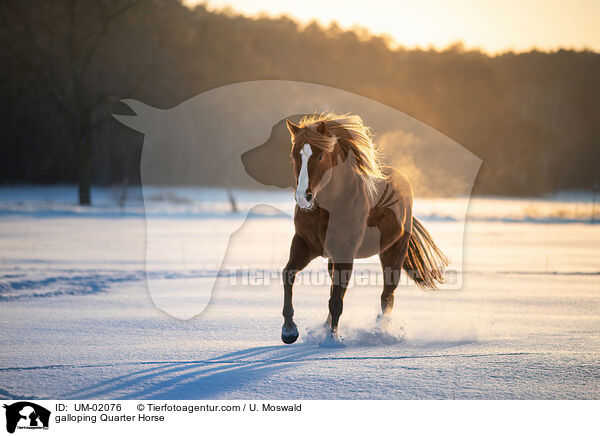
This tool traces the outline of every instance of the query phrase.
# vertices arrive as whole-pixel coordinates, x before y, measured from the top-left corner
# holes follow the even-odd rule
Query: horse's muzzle
[[[306,194],[300,194],[296,193],[296,201],[298,205],[301,209],[310,209],[313,207],[314,203],[314,195],[310,192]]]

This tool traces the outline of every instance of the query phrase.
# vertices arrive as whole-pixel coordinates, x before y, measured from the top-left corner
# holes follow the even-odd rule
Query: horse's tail
[[[408,251],[403,267],[409,275],[421,289],[437,289],[439,284],[444,283],[444,272],[449,263],[448,259],[439,248],[435,244],[431,235],[417,219],[413,217],[412,228],[412,233],[409,240]]]

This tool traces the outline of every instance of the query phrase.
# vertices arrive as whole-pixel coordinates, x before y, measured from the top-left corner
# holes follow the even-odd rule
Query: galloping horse
[[[286,120],[292,143],[291,155],[293,160],[296,184],[295,233],[291,244],[289,260],[283,271],[284,294],[282,339],[287,345],[295,342],[299,334],[293,319],[292,290],[296,274],[304,268],[317,256],[328,258],[328,271],[332,282],[329,301],[328,340],[337,341],[338,324],[343,308],[343,300],[352,272],[354,259],[379,255],[384,274],[384,285],[381,297],[381,320],[388,319],[394,303],[394,292],[398,285],[402,267],[409,274],[420,288],[434,289],[444,280],[443,275],[448,261],[421,223],[412,216],[412,187],[407,179],[382,167],[370,132],[358,115],[324,114],[303,117],[298,126]]]

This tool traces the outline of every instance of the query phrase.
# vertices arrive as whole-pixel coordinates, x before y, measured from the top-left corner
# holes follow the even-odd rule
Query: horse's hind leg
[[[284,287],[284,297],[283,312],[284,322],[281,337],[283,342],[287,344],[294,343],[298,337],[298,332],[297,327],[293,320],[294,311],[292,303],[292,290],[296,274],[308,265],[309,262],[316,257],[310,250],[305,241],[299,235],[294,235],[290,250],[290,256],[287,264],[282,271],[282,275]]]
[[[328,273],[330,277],[330,278],[333,282],[333,263],[331,259],[332,258],[328,259]],[[325,328],[330,328],[331,326],[331,315],[329,312],[326,320],[323,326]],[[332,294],[331,295],[332,289],[330,292],[330,298]]]
[[[379,255],[383,271],[384,279],[384,284],[383,291],[381,295],[381,305],[382,317],[385,318],[389,316],[393,308],[394,300],[394,293],[399,283],[401,271],[407,253],[410,234],[406,234]]]

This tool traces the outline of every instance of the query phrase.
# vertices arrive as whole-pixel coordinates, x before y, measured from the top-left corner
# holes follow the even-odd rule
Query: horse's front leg
[[[343,299],[345,294],[352,274],[353,266],[353,262],[337,262],[333,261],[333,270],[332,285],[329,302],[329,307],[331,323],[331,327],[330,334],[336,339],[339,320],[343,310]]]
[[[283,342],[287,344],[295,343],[299,335],[297,327],[293,320],[294,311],[292,301],[292,290],[296,275],[300,271],[307,266],[310,261],[316,257],[311,251],[307,244],[297,233],[293,238],[291,246],[289,259],[287,264],[283,269],[282,274],[284,289],[284,296],[283,311],[284,323],[282,327],[282,332],[281,337]]]

